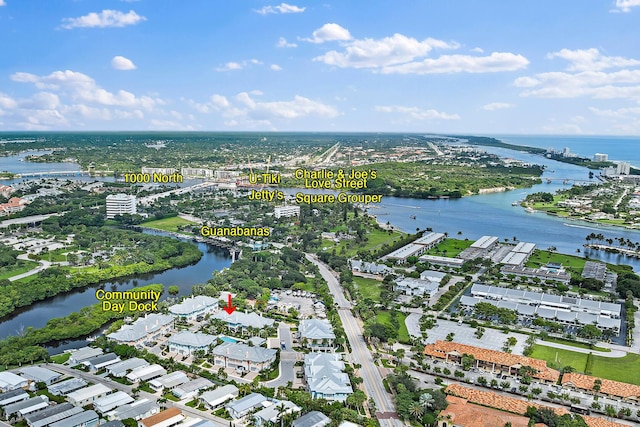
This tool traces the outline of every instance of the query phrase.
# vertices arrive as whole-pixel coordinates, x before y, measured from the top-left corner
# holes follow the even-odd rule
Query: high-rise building
[[[617,162],[616,166],[616,170],[618,175],[629,175],[630,173],[630,163],[626,162]]]
[[[283,206],[279,206],[274,209],[274,216],[278,219],[282,217],[287,217],[300,216],[300,206],[294,205],[287,205]]]
[[[596,162],[607,162],[608,160],[608,154],[599,153],[595,153],[594,156],[593,161]]]
[[[113,219],[117,215],[129,214],[133,215],[137,213],[136,206],[136,197],[132,195],[121,194],[110,195],[106,197],[106,205],[107,219]]]

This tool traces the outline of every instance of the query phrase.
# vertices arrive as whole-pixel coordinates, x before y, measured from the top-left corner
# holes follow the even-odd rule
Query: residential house
[[[72,378],[49,386],[48,390],[51,394],[60,396],[64,396],[74,391],[78,390],[87,386],[88,382],[81,378]]]
[[[253,347],[243,343],[234,343],[226,342],[214,348],[211,352],[214,356],[214,364],[225,368],[229,367],[245,371],[258,372],[268,368],[275,361],[277,352],[276,350],[259,347]]]
[[[200,402],[208,408],[214,410],[226,402],[233,399],[238,397],[239,391],[235,385],[229,384],[210,391],[204,392],[199,398]]]
[[[185,320],[195,320],[197,317],[206,315],[206,314],[215,312],[218,308],[218,301],[214,298],[208,296],[200,295],[184,299],[181,303],[170,306],[169,311],[172,315]]]
[[[238,420],[243,418],[251,412],[255,410],[264,408],[272,404],[266,397],[258,393],[252,393],[244,397],[226,404],[225,407],[230,416],[235,420]]]
[[[301,321],[299,325],[299,332],[302,346],[306,347],[313,351],[332,351],[334,348],[335,335],[331,324],[328,320],[318,319],[307,319]]]
[[[495,409],[485,407],[470,403],[466,400],[455,396],[447,396],[446,400],[448,404],[447,408],[441,411],[438,421],[437,427],[494,427],[507,425],[508,424],[513,427],[527,427],[530,419],[521,415],[517,415]]]
[[[73,404],[81,407],[91,403],[105,396],[114,390],[103,384],[99,383],[94,385],[78,390],[68,394],[67,397],[68,401]]]
[[[421,296],[431,298],[437,293],[440,283],[439,281],[434,281],[411,278],[404,278],[397,281],[393,290],[410,296]]]
[[[284,415],[300,412],[301,408],[289,401],[275,401],[269,406],[253,414],[254,424],[259,427],[262,426],[269,426],[276,425]]]
[[[182,384],[186,383],[190,380],[185,373],[181,371],[176,371],[166,375],[153,380],[149,382],[150,387],[157,391],[170,390]]]
[[[47,396],[38,396],[7,405],[3,409],[6,421],[15,416],[19,418],[23,417],[28,414],[48,407],[49,405],[49,400]]]
[[[349,395],[353,393],[348,375],[344,372],[345,366],[340,354],[330,353],[310,353],[305,355],[304,366],[304,370],[309,390],[313,398],[322,398],[331,401],[345,401]]]
[[[138,421],[138,427],[171,427],[180,424],[185,418],[185,417],[180,409],[172,407],[156,414]]]
[[[203,389],[210,388],[214,386],[212,382],[205,378],[196,378],[196,379],[189,381],[178,386],[172,389],[172,394],[177,398],[182,400],[194,397]]]
[[[93,402],[94,409],[101,414],[104,414],[118,407],[131,403],[135,400],[131,396],[123,391],[116,391],[115,393],[109,394]]]
[[[614,399],[619,399],[636,402],[640,401],[640,386],[632,384],[616,381],[594,377],[577,373],[567,373],[563,375],[561,382],[564,387],[589,391],[593,391],[597,381],[599,380],[600,386],[596,393],[607,396]]]
[[[71,352],[71,355],[68,361],[70,366],[74,366],[80,364],[86,360],[99,355],[103,355],[103,351],[101,348],[83,347],[79,349]]]
[[[30,397],[23,389],[19,388],[12,390],[6,392],[0,393],[0,407],[25,400]]]
[[[215,336],[202,333],[186,331],[181,332],[168,339],[169,351],[174,353],[191,355],[198,351],[208,352],[210,346],[218,341],[216,336]]]
[[[123,405],[105,415],[106,418],[110,420],[119,420],[131,418],[137,421],[159,413],[160,409],[156,402],[145,398],[146,399],[141,399],[129,404]]]
[[[77,414],[60,421],[50,424],[49,427],[94,427],[99,425],[99,417],[97,413],[92,410],[88,410]]]
[[[74,406],[70,403],[62,403],[60,404],[54,405],[44,409],[36,411],[24,417],[26,422],[29,427],[45,427],[62,420],[64,420],[70,417],[83,412],[81,407]]]
[[[28,386],[28,381],[27,379],[8,371],[0,372],[0,392],[4,392],[20,388],[24,388]]]
[[[293,421],[292,427],[324,427],[331,424],[331,419],[322,413],[318,411],[311,411]]]
[[[133,383],[141,381],[147,381],[161,376],[167,373],[165,368],[157,364],[147,366],[134,369],[130,373],[126,375],[126,378]]]
[[[86,360],[81,363],[85,366],[91,371],[96,371],[121,361],[120,357],[113,353],[109,353],[97,356],[96,356]]]
[[[129,372],[137,368],[149,366],[149,362],[145,360],[140,358],[134,357],[108,366],[106,369],[109,374],[114,377],[124,377]]]
[[[212,318],[221,320],[225,322],[229,328],[237,332],[245,331],[248,328],[253,328],[257,330],[273,326],[275,320],[263,317],[255,312],[247,313],[236,310],[230,315],[224,311],[216,312],[212,317]]]
[[[124,325],[117,331],[106,336],[119,343],[135,346],[140,346],[146,341],[152,341],[157,338],[168,333],[171,329],[175,320],[173,316],[153,313],[137,319],[131,325]]]
[[[36,366],[30,366],[26,367],[22,367],[19,371],[23,377],[28,379],[34,382],[41,382],[49,385],[61,378],[63,374],[48,369]]]

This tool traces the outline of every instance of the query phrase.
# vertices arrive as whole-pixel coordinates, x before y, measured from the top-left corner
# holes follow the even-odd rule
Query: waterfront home
[[[215,347],[211,352],[214,357],[214,364],[218,366],[234,368],[238,370],[257,372],[269,368],[271,364],[275,361],[277,352],[276,350],[259,347],[253,347],[243,343],[232,343],[228,342]]]
[[[340,354],[330,353],[310,353],[305,355],[304,364],[304,371],[309,391],[313,398],[321,398],[330,401],[337,401],[344,402],[347,398],[353,392],[348,375],[344,372],[345,366]]]
[[[86,360],[99,355],[103,355],[103,351],[101,348],[83,347],[79,349],[71,352],[71,355],[68,361],[69,366],[74,366],[80,364]]]
[[[186,331],[181,332],[168,339],[169,351],[174,353],[191,355],[197,351],[208,351],[209,347],[217,342],[217,337],[215,336],[202,333]]]
[[[335,336],[331,323],[327,320],[319,319],[308,319],[300,321],[299,328],[300,339],[302,346],[314,351],[333,351]]]
[[[184,299],[181,303],[173,305],[169,307],[169,312],[173,315],[181,319],[188,320],[194,320],[209,313],[212,313],[218,310],[218,301],[214,298],[208,296],[200,295]]]
[[[140,346],[146,341],[152,341],[159,337],[168,333],[174,325],[174,316],[152,313],[139,318],[130,325],[124,325],[117,331],[107,335],[107,337],[121,344],[125,344],[133,346]]]
[[[235,385],[229,384],[210,391],[204,392],[199,398],[200,402],[208,408],[214,410],[226,402],[235,398],[238,397],[239,391]]]
[[[236,332],[240,332],[245,330],[250,327],[256,329],[263,329],[271,326],[275,323],[273,319],[266,318],[254,312],[247,313],[236,310],[230,315],[224,311],[218,312],[211,316],[212,318],[221,320],[227,324],[228,328]]]

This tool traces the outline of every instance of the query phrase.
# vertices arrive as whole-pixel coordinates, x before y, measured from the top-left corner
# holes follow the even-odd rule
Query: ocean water
[[[593,158],[594,153],[603,153],[608,154],[610,160],[615,160],[626,161],[630,163],[634,166],[640,168],[640,136],[565,136],[543,135],[538,136],[510,135],[489,135],[504,142],[517,145],[530,146],[541,148],[553,148],[557,150],[561,150],[568,147],[572,153],[578,154],[582,157]]]

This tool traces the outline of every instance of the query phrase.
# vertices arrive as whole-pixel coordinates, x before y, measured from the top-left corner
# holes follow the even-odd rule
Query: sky
[[[121,130],[413,132],[501,134],[640,135],[640,0],[456,0],[350,1],[179,0],[0,0],[0,130]]]

